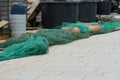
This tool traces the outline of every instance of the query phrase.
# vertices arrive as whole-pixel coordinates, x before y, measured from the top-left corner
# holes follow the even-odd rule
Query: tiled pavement
[[[65,45],[59,45],[50,47],[49,52],[48,54],[24,58],[5,61],[0,62],[0,80],[120,80],[120,31],[115,32],[106,34],[98,35],[93,36],[87,39],[79,40],[73,42]]]

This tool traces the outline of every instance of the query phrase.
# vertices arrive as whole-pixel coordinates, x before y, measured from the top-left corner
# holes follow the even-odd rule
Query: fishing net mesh
[[[116,29],[120,29],[120,22],[112,22],[98,23],[94,23],[86,24],[79,22],[75,23],[64,23],[61,25],[54,28],[56,29],[45,29],[39,30],[35,33],[27,34],[23,34],[23,35],[19,37],[11,38],[7,40],[4,42],[0,43],[0,48],[5,48],[5,50],[1,53],[0,54],[0,60],[3,60],[16,58],[29,56],[34,55],[44,54],[47,50],[48,49],[48,45],[51,46],[53,45],[64,44],[74,41],[74,40],[87,38],[92,35],[98,34],[102,34],[105,33],[110,32]],[[63,30],[61,29],[66,27],[78,27],[80,31],[80,33],[76,33],[73,29]],[[96,26],[96,25],[100,27],[102,29],[98,30],[89,30],[89,26]]]
[[[33,37],[30,37],[29,39],[24,42],[23,42],[16,44],[16,43],[4,49],[4,51],[0,53],[0,60],[2,61],[3,60],[7,60],[11,59],[24,57],[29,56],[36,55],[45,54],[48,49],[48,43],[47,39],[46,39],[42,37],[35,37],[37,38]]]

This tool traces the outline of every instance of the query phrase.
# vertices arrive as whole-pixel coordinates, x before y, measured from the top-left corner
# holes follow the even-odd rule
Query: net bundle
[[[88,38],[92,35],[101,34],[111,32],[117,29],[120,29],[120,22],[116,22],[108,21],[110,22],[100,23],[95,23],[85,24],[81,22],[73,23],[64,23],[61,25],[54,28],[56,29],[42,29],[37,31],[36,33],[24,34],[22,36],[18,37],[11,38],[7,40],[4,42],[0,43],[0,48],[5,48],[3,52],[0,53],[0,60],[5,60],[17,58],[30,56],[32,55],[36,55],[45,54],[48,49],[49,46],[56,45],[64,44],[69,43],[75,40],[81,39]]]

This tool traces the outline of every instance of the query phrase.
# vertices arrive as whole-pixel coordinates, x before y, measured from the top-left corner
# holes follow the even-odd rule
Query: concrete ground
[[[49,52],[49,53],[45,55],[41,55],[23,58],[6,61],[1,61],[0,64],[0,80],[120,80],[120,31],[115,31],[117,32],[107,33],[109,34],[96,35],[91,37],[87,39],[79,40],[73,42],[65,45],[59,45],[50,47]]]

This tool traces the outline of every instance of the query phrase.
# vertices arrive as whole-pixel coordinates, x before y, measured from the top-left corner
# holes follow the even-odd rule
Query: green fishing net
[[[58,29],[54,29],[52,30],[41,30],[36,33],[36,36],[41,36],[45,37],[48,41],[50,46],[53,45],[65,44],[73,41],[77,39],[88,38],[89,37],[89,33],[85,32],[87,33],[83,33],[79,34],[74,32],[75,31],[69,30],[66,31]]]
[[[90,25],[95,26],[96,25],[101,27],[101,30],[97,31],[99,30],[89,31],[90,35],[102,34],[111,32],[115,30],[120,29],[120,22],[118,20],[117,22],[111,21],[107,21],[109,22],[99,23],[91,23],[87,26],[92,26]]]
[[[29,39],[24,42],[18,43],[19,44],[14,44],[6,48],[5,49],[4,51],[0,53],[0,61],[3,60],[7,60],[11,59],[24,57],[29,56],[36,55],[45,54],[48,49],[48,42],[45,38],[41,37],[35,37],[37,38],[33,37],[30,37]]]
[[[1,53],[0,54],[0,60],[3,60],[17,58],[24,57],[32,55],[44,54],[48,48],[48,44],[50,46],[55,45],[64,44],[74,41],[74,40],[87,38],[92,35],[107,33],[117,29],[120,29],[120,22],[113,22],[109,21],[111,22],[99,23],[95,23],[85,24],[80,22],[74,23],[63,23],[62,25],[58,26],[54,29],[43,29],[39,30],[35,33],[27,34],[23,34],[23,35],[19,37],[11,38],[7,40],[4,42],[0,43],[0,48],[5,48],[5,50]],[[76,33],[73,29],[65,30],[63,30],[61,29],[65,27],[78,27],[80,31],[80,33]],[[94,25],[100,26],[101,30],[89,30],[89,26],[92,26],[90,25],[94,26],[96,26]]]
[[[117,29],[120,29],[120,22],[106,22],[103,24],[104,28],[102,28],[106,31],[110,31],[110,32]]]
[[[0,48],[5,48],[13,44],[20,43],[25,41],[29,39],[29,37],[32,37],[30,36],[35,37],[41,36],[39,37],[45,37],[48,41],[50,46],[53,45],[65,44],[73,41],[77,39],[89,38],[87,37],[89,37],[89,33],[88,32],[84,33],[82,33],[78,34],[71,30],[63,31],[65,30],[57,29],[51,29],[49,30],[45,29],[43,30],[39,30],[35,33],[29,34],[25,34],[19,37],[11,38],[7,40],[4,42],[0,43]]]
[[[9,39],[4,42],[0,43],[0,48],[5,48],[13,44],[14,44],[18,43],[23,42],[29,39],[31,35],[25,34],[19,37],[17,37],[11,38]]]
[[[64,27],[78,27],[79,28],[81,33],[84,33],[89,32],[88,27],[88,25],[85,25],[85,24],[81,22],[73,23],[66,22],[61,25],[54,28],[59,29],[60,29]]]
[[[0,60],[7,60],[15,58],[25,57],[27,56],[40,54],[44,54],[48,47],[48,43],[47,43],[48,41],[50,46],[52,45],[65,44],[73,41],[77,39],[80,39],[89,37],[89,34],[87,33],[79,34],[75,33],[71,30],[65,31],[58,29],[52,29],[50,30],[39,30],[38,32],[30,34],[25,34],[19,37],[11,38],[4,42],[0,43],[0,47],[3,48],[7,48],[2,52],[4,53],[0,53]],[[44,40],[41,38],[38,37],[44,37],[45,40]]]

